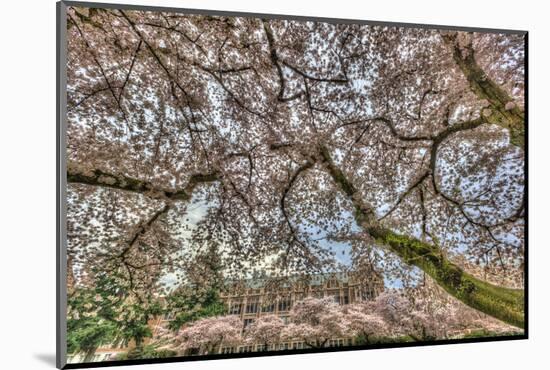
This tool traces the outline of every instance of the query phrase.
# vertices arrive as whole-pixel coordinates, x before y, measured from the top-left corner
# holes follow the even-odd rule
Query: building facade
[[[345,305],[375,299],[384,289],[383,277],[379,274],[373,271],[370,276],[358,275],[352,272],[344,272],[297,276],[282,280],[259,278],[236,282],[227,282],[226,288],[221,297],[227,308],[227,314],[240,316],[243,322],[243,330],[262,315],[278,315],[284,322],[288,324],[290,311],[295,303],[309,297],[322,298],[331,297],[338,305]],[[253,352],[271,350],[287,350],[304,348],[304,343],[300,341],[289,341],[268,346],[260,344],[254,345],[243,345],[235,347],[222,347],[219,353],[234,353]],[[352,344],[352,338],[333,338],[326,343],[327,347],[343,346]]]
[[[373,271],[369,276],[352,272],[344,272],[308,275],[298,275],[283,279],[277,279],[264,277],[235,281],[227,281],[224,289],[221,293],[221,299],[227,308],[226,315],[237,315],[241,318],[244,330],[258,318],[264,315],[278,315],[286,324],[289,320],[290,311],[295,303],[309,297],[322,298],[331,297],[338,305],[343,305],[366,301],[376,298],[384,289],[383,277],[378,273]],[[267,346],[263,344],[244,344],[236,346],[219,348],[219,354],[303,349],[307,347],[302,341],[296,340],[278,343]],[[126,345],[106,345],[98,348],[91,362],[113,360],[134,347],[133,342]],[[153,336],[156,337],[162,327],[166,327],[173,317],[169,315],[152,318],[149,323]],[[324,346],[333,347],[353,345],[353,338],[331,338]],[[69,355],[68,363],[75,363],[82,362],[85,357],[82,353]],[[198,351],[188,350],[186,355],[197,355]]]

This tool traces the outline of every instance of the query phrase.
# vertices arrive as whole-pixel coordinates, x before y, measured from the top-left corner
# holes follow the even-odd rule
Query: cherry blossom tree
[[[374,339],[385,341],[390,341],[395,338],[406,337],[416,341],[447,339],[453,336],[461,337],[473,331],[479,330],[489,333],[515,333],[518,329],[472,309],[454,298],[437,298],[433,295],[442,294],[438,286],[434,285],[429,289],[422,287],[409,294],[395,290],[389,290],[381,294],[373,301],[340,306],[330,298],[321,299],[310,297],[296,303],[290,312],[289,321],[286,325],[278,315],[268,314],[260,316],[243,331],[241,318],[232,315],[204,318],[184,326],[178,333],[168,328],[159,328],[154,340],[155,346],[163,350],[176,350],[181,353],[190,348],[204,354],[218,353],[222,346],[263,345],[266,349],[283,341],[303,341],[308,348],[323,348],[329,340],[358,338],[366,344],[372,344]]]
[[[238,316],[228,315],[201,319],[181,329],[175,338],[175,342],[180,344],[176,347],[181,350],[190,349],[199,349],[199,352],[205,354],[217,354],[222,346],[231,346],[242,342],[242,321]]]
[[[372,304],[356,304],[354,305],[347,306],[342,309],[342,313],[345,317],[348,326],[347,330],[355,336],[360,336],[364,339],[366,344],[370,344],[370,339],[374,336],[383,337],[389,334],[387,325],[382,316],[376,312],[372,311]]]
[[[449,31],[404,27],[203,15],[93,8],[69,7],[67,15],[67,217],[69,269],[80,283],[95,284],[90,265],[113,278],[140,303],[166,292],[165,276],[176,275],[178,284],[188,284],[201,295],[227,278],[242,278],[260,271],[270,275],[310,274],[343,268],[330,242],[338,241],[351,247],[352,267],[380,269],[390,279],[407,282],[423,272],[432,278],[444,291],[470,307],[520,328],[524,327],[524,294],[523,290],[525,193],[524,160],[524,35]],[[309,301],[295,310],[296,321],[285,331],[305,336],[314,346],[345,329],[328,303],[314,316],[324,324],[313,323],[300,313],[316,306]],[[402,304],[395,296],[382,317],[396,320]],[[213,349],[217,341],[193,342]]]
[[[411,305],[409,300],[403,292],[399,292],[395,290],[387,290],[379,295],[371,304],[371,310],[379,314],[383,319],[387,325],[389,334],[396,336],[399,335],[406,335],[411,325]]]
[[[423,287],[417,287],[407,294],[396,290],[389,290],[381,294],[371,303],[367,304],[368,309],[378,314],[383,320],[388,333],[394,336],[408,336],[418,341],[427,340],[444,339],[449,338],[450,333],[460,336],[472,330],[478,329],[496,333],[503,332],[510,333],[517,332],[517,328],[503,323],[489,316],[467,306],[454,298],[447,295],[434,283],[428,281]]]
[[[314,348],[322,348],[330,339],[346,337],[349,335],[349,323],[346,316],[342,312],[339,306],[330,298],[317,299],[317,298],[309,297],[301,301],[295,303],[290,313],[290,323],[284,328],[283,337],[289,340],[301,340],[308,346]]]
[[[271,345],[276,345],[281,342],[283,331],[285,327],[285,324],[279,316],[270,314],[261,316],[246,328],[245,332],[246,342],[253,344],[263,344],[267,349]]]

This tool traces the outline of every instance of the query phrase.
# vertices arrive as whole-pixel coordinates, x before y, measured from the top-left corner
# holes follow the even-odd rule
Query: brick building
[[[221,297],[227,308],[227,314],[239,315],[243,321],[243,329],[252,323],[260,316],[270,314],[278,315],[286,324],[293,304],[309,296],[318,298],[331,297],[337,304],[344,305],[373,299],[384,290],[383,277],[378,273],[373,271],[370,276],[358,275],[351,272],[328,273],[303,276],[295,276],[282,280],[277,280],[265,278],[255,278],[237,282],[228,281]],[[270,345],[268,349],[263,345],[243,345],[235,347],[222,347],[219,353],[237,353],[272,350],[304,349],[303,341],[290,341],[274,345]],[[326,347],[352,345],[352,338],[334,338],[327,342]]]

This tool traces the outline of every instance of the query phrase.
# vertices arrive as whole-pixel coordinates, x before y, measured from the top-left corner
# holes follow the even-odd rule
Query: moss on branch
[[[405,263],[416,266],[433,278],[438,284],[450,294],[467,305],[493,317],[520,328],[524,328],[524,290],[506,288],[493,285],[478,279],[467,273],[447,259],[437,245],[429,244],[408,236],[400,235],[382,226],[374,216],[374,210],[360,200],[353,185],[344,174],[334,163],[327,148],[320,147],[319,152],[327,166],[329,173],[335,182],[353,203],[355,220],[359,225],[381,244],[389,246],[392,251],[402,258]]]
[[[75,166],[69,166],[67,173],[67,183],[78,183],[139,193],[145,193],[154,194],[161,197],[173,200],[189,200],[195,186],[200,183],[213,182],[218,180],[218,176],[216,173],[196,174],[191,176],[186,187],[175,191],[161,189],[146,181],[119,174],[113,174],[97,169],[89,171],[81,171]]]
[[[456,34],[444,35],[444,40],[451,46],[454,60],[463,73],[469,84],[471,91],[481,99],[485,100],[489,103],[489,107],[482,112],[485,120],[490,123],[500,126],[509,131],[510,137],[510,143],[524,149],[525,139],[525,118],[524,113],[507,93],[491,79],[479,65],[476,60],[471,38],[462,46]]]
[[[444,257],[441,251],[438,247],[407,236],[400,235],[382,227],[369,227],[366,231],[380,243],[388,246],[407,263],[418,267],[430,276],[443,288],[450,294],[471,307],[510,324],[522,328],[524,327],[524,290],[506,288],[493,285],[478,279],[467,273]]]

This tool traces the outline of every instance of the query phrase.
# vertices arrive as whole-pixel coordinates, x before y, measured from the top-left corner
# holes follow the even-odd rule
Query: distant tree
[[[321,299],[309,297],[294,304],[290,312],[290,323],[283,329],[283,337],[289,340],[302,340],[308,347],[317,348],[322,348],[331,339],[345,337],[349,335],[349,323],[346,316],[341,313],[340,306],[331,298],[327,298]]]
[[[95,288],[87,289],[81,289],[74,291],[68,298],[67,337],[67,353],[73,353],[84,352],[84,362],[88,362],[92,360],[94,354],[98,347],[110,343],[116,339],[118,334],[116,325],[113,321],[114,314],[114,308],[110,302],[115,302],[117,298],[110,295],[106,287],[106,278],[98,279],[98,284]]]
[[[223,315],[227,310],[226,305],[220,299],[219,292],[211,288],[202,295],[196,294],[197,292],[193,289],[190,290],[186,287],[182,287],[166,298],[167,303],[166,305],[165,314],[174,315],[173,319],[171,319],[168,325],[173,330],[179,330],[185,324],[202,318]]]
[[[283,330],[285,329],[285,324],[279,316],[275,315],[263,315],[258,318],[245,329],[245,336],[246,342],[253,344],[260,344],[264,345],[266,349],[271,345],[276,345],[280,343],[282,339]]]
[[[115,339],[116,331],[115,325],[110,321],[95,316],[87,317],[72,317],[67,320],[67,352],[74,354],[81,352],[84,353],[84,357],[83,362],[90,362],[99,346],[110,343]]]
[[[119,355],[116,359],[119,360],[145,359],[162,358],[167,358],[176,356],[177,352],[171,349],[159,348],[159,346],[155,344],[147,344],[147,345],[136,347],[125,353]]]
[[[143,306],[142,302],[138,302],[126,303],[121,310],[120,315],[115,320],[123,343],[127,345],[132,340],[138,349],[143,346],[145,338],[152,338],[152,332],[149,323],[150,320],[159,315],[162,311],[159,303],[155,301],[151,304],[145,307]]]
[[[372,310],[372,305],[360,304],[355,304],[343,307],[342,311],[348,326],[348,331],[355,336],[359,336],[364,340],[366,344],[370,344],[371,337],[383,337],[388,335],[388,327],[382,316]]]
[[[150,296],[148,302],[143,301],[135,302],[122,287],[117,284],[115,279],[106,274],[96,274],[94,280],[96,285],[90,288],[84,287],[76,287],[68,300],[68,317],[67,322],[68,334],[68,353],[75,353],[81,351],[85,353],[84,362],[90,361],[98,347],[102,345],[120,343],[127,346],[131,340],[139,349],[143,344],[143,339],[153,336],[149,325],[149,320],[161,312],[160,304]]]
[[[459,333],[463,334],[470,330],[478,328],[494,332],[512,332],[516,330],[513,326],[505,324],[467,306],[452,297],[447,296],[435,283],[429,281],[423,286],[414,288],[409,294],[395,290],[389,290],[383,293],[367,306],[383,319],[389,334],[396,336],[408,336],[417,341],[449,338],[449,333]]]
[[[180,351],[187,349],[199,349],[200,353],[207,354],[217,354],[222,346],[231,346],[242,342],[242,334],[243,326],[242,321],[239,316],[228,315],[201,319],[183,327],[176,336],[175,341],[176,348]]]
[[[379,295],[371,304],[373,311],[380,315],[388,326],[389,333],[392,335],[407,335],[408,329],[410,327],[411,311],[411,304],[408,298],[401,292],[394,290],[387,290]]]

